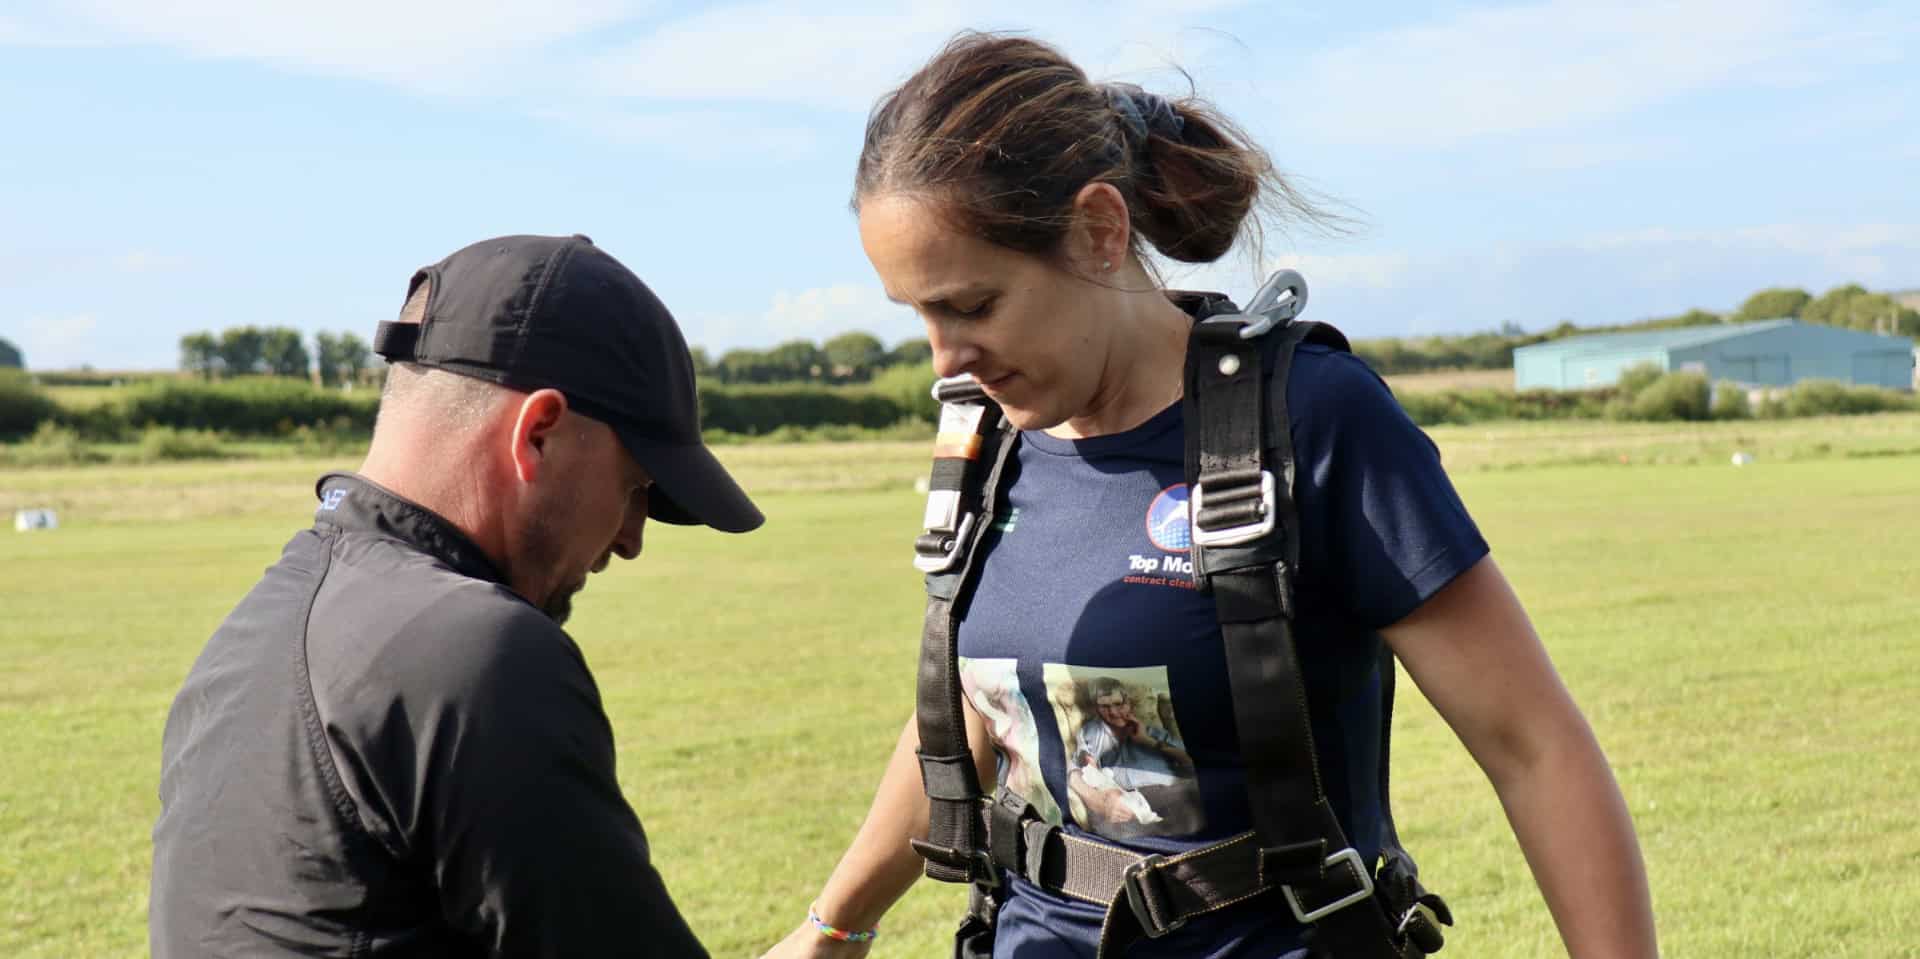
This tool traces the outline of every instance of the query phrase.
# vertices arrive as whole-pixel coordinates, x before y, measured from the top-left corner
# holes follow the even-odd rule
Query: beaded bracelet
[[[877,937],[877,928],[858,932],[843,930],[833,926],[821,919],[814,908],[810,907],[808,918],[820,934],[832,940],[854,943],[869,942]]]

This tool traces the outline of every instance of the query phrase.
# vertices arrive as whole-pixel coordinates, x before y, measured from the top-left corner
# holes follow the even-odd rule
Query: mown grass
[[[1614,435],[1511,432],[1493,440],[1436,430],[1461,489],[1611,755],[1641,831],[1668,956],[1920,956],[1920,767],[1914,703],[1920,702],[1920,458],[1915,417],[1851,438],[1773,437],[1783,451],[1829,442],[1820,459],[1766,454],[1745,468],[1727,466],[1717,442],[1679,429]],[[644,558],[600,577],[581,598],[573,627],[594,666],[618,737],[623,784],[648,826],[662,868],[693,925],[719,956],[749,956],[793,925],[861,817],[888,748],[910,708],[920,594],[906,555],[922,506],[910,483],[925,468],[923,444],[728,448],[723,454],[769,513],[765,530],[740,538],[655,525]],[[311,478],[339,460],[0,471],[0,506],[63,504],[61,531],[0,536],[0,725],[7,733],[0,789],[0,956],[140,956],[160,730],[170,696],[208,633],[311,511]],[[1488,785],[1431,710],[1408,688],[1396,724],[1394,784],[1402,832],[1461,919],[1446,955],[1528,957],[1556,954],[1554,932]],[[878,956],[936,955],[960,905],[960,890],[924,882],[885,923]],[[1569,462],[1591,449],[1662,450],[1636,459]]]

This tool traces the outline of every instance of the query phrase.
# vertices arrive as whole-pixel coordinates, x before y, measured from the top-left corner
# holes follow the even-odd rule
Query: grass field
[[[1690,427],[1542,424],[1433,430],[1461,489],[1614,760],[1645,845],[1666,954],[1677,957],[1920,957],[1920,562],[1920,415]],[[751,956],[794,924],[855,826],[910,701],[920,597],[906,554],[922,507],[910,484],[924,468],[925,444],[729,448],[722,452],[771,517],[764,531],[741,538],[654,526],[644,558],[599,578],[580,599],[573,626],[598,676],[619,742],[623,784],[649,828],[661,866],[694,927],[719,956]],[[346,459],[0,471],[0,508],[57,505],[65,526],[55,533],[0,534],[0,750],[0,957],[108,957],[143,955],[145,894],[161,725],[171,696],[206,636],[310,512],[312,477]],[[1536,957],[1556,953],[1552,928],[1487,783],[1426,705],[1409,692],[1396,722],[1394,785],[1402,833],[1461,920],[1444,956]],[[960,889],[923,882],[886,922],[877,956],[937,955],[961,903]],[[1753,466],[1727,466],[1732,449],[1755,452]]]

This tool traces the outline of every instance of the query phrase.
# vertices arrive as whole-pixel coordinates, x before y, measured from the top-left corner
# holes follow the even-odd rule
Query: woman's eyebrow
[[[967,284],[943,290],[937,288],[928,295],[914,299],[904,298],[891,292],[886,293],[887,300],[903,306],[923,305],[940,306],[958,299],[963,300],[970,297],[991,295],[994,291],[992,287],[984,284]]]

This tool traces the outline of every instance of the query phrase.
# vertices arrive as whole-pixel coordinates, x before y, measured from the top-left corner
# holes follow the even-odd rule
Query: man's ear
[[[515,409],[511,432],[509,457],[518,480],[524,484],[534,482],[548,458],[549,448],[569,408],[564,394],[552,389],[542,389],[527,394]]]
[[[1084,186],[1075,197],[1072,250],[1085,274],[1098,277],[1111,272],[1122,264],[1130,249],[1130,216],[1124,196],[1111,183],[1095,182]]]

